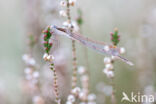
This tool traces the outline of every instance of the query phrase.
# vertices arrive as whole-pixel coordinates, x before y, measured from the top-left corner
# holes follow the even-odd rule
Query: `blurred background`
[[[83,35],[92,39],[106,42],[110,44],[110,32],[113,32],[115,27],[118,28],[120,35],[120,40],[119,47],[125,47],[127,53],[123,55],[133,62],[134,66],[132,67],[126,64],[121,61],[117,61],[114,66],[115,68],[115,79],[116,95],[118,103],[119,104],[122,97],[122,93],[123,91],[129,94],[132,92],[138,92],[156,95],[156,44],[155,46],[156,38],[156,0],[77,0],[77,3],[75,7],[71,7],[71,15],[73,20],[77,18],[77,9],[80,8],[82,12],[83,24],[81,28]],[[32,104],[29,94],[25,93],[23,90],[26,85],[23,81],[25,77],[24,72],[25,64],[22,60],[22,56],[27,53],[29,53],[28,40],[28,36],[32,33],[39,42],[34,46],[32,54],[37,64],[36,66],[40,73],[40,83],[42,95],[49,101],[44,104],[49,104],[50,100],[48,99],[53,99],[52,88],[46,86],[52,86],[50,85],[52,79],[52,75],[46,64],[42,58],[44,51],[42,46],[41,33],[46,26],[51,24],[61,26],[65,19],[59,16],[59,12],[62,8],[59,4],[59,0],[1,0],[0,3],[0,74],[0,104]],[[90,92],[97,94],[97,104],[105,104],[104,103],[111,104],[108,92],[110,83],[108,78],[103,72],[104,66],[103,59],[105,56],[88,49],[87,51],[88,55],[89,71],[90,78],[89,80]],[[72,58],[71,54],[71,41],[65,37],[58,37],[57,45],[56,45],[54,53],[56,57],[56,65],[59,69],[58,74],[61,82],[60,89],[62,99],[66,99],[69,92],[70,85],[72,64],[71,62]],[[78,66],[85,66],[86,64],[84,49],[84,46],[76,42],[76,49]],[[106,87],[103,91],[99,91],[100,86],[106,86]]]

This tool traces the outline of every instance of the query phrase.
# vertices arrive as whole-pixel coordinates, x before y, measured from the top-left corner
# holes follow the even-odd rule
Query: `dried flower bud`
[[[54,60],[54,56],[52,55],[48,55],[47,58],[48,61],[52,62]]]
[[[80,92],[82,90],[78,87],[75,87],[72,91],[72,95],[73,94],[77,96]]]
[[[31,55],[25,54],[22,56],[23,61],[25,61],[25,62],[29,60],[30,56]]]
[[[61,1],[60,4],[63,8],[64,7],[68,4],[64,1]]]
[[[83,91],[82,90],[79,94],[80,99],[84,99],[83,98],[85,95]]]
[[[112,71],[108,71],[107,75],[109,78],[113,78],[114,76],[114,72]]]
[[[62,10],[59,12],[60,16],[66,17],[67,15],[66,11]]]
[[[69,28],[73,28],[73,25],[72,24],[68,24],[67,28],[68,27]]]
[[[35,71],[37,72],[33,72],[33,76],[32,74],[33,78],[38,78],[39,76],[39,72]]]
[[[65,21],[64,23],[63,21],[63,26],[68,27],[69,23],[70,25],[69,21]]]
[[[79,31],[79,27],[76,21],[72,21],[71,23],[73,27],[73,29],[76,33],[77,32]]]
[[[24,69],[25,74],[32,74],[33,70],[32,72],[32,68],[28,68],[30,67]]]
[[[76,2],[76,0],[69,0],[69,4],[72,6],[74,6]]]
[[[104,59],[104,63],[107,64],[111,63],[111,59],[109,57],[105,57]]]
[[[33,103],[36,104],[44,104],[44,102],[43,98],[39,96],[35,96],[33,99]]]
[[[46,61],[52,62],[54,60],[54,56],[52,55],[48,55],[46,52],[43,56],[43,59]]]
[[[124,54],[125,52],[125,48],[121,47],[119,51],[120,54]]]
[[[106,68],[102,71],[107,75],[107,77],[111,78],[114,77],[114,72]]]
[[[113,69],[113,65],[111,64],[106,64],[105,67],[110,70],[111,69]]]
[[[34,66],[36,63],[37,62],[33,59],[35,58],[30,58],[27,63],[29,65]]]
[[[68,97],[68,101],[75,102],[75,97],[73,95],[69,95]]]
[[[47,60],[48,54],[46,52],[43,56],[43,58],[46,62]]]
[[[81,67],[78,67],[78,72],[80,75],[85,74],[86,70],[83,66],[79,66]]]

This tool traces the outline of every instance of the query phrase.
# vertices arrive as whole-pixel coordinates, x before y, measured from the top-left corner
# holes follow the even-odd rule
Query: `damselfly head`
[[[56,25],[52,25],[51,24],[50,29],[51,34],[53,34],[55,30],[56,28],[57,30],[57,26]]]
[[[51,25],[51,29],[55,28],[56,30],[57,26],[55,25]]]

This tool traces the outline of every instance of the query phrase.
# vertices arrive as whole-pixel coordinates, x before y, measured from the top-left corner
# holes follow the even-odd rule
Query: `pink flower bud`
[[[44,44],[48,44],[48,41],[44,41]]]
[[[111,37],[113,34],[113,32],[110,32]]]
[[[43,33],[48,33],[48,30],[44,30],[46,31],[43,31]]]
[[[44,35],[44,40],[47,36],[48,35]]]
[[[51,46],[54,44],[50,43],[48,44]]]
[[[46,50],[48,50],[47,46],[45,49]]]

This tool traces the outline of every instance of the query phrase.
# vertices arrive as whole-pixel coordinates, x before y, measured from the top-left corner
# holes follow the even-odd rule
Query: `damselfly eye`
[[[56,29],[58,27],[54,25],[51,25],[51,29],[54,28]]]

